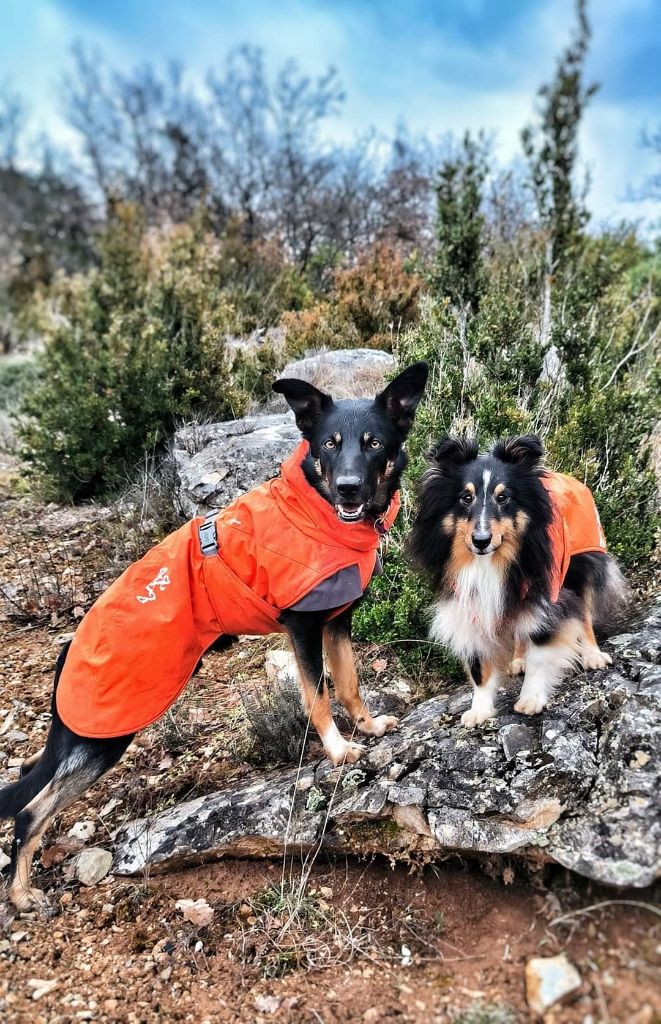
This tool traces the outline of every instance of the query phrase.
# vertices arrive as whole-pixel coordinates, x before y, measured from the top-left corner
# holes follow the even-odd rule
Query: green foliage
[[[434,282],[435,290],[440,297],[449,297],[455,305],[477,311],[483,284],[482,234],[484,219],[481,210],[483,185],[487,172],[487,147],[481,135],[476,142],[466,133],[460,153],[444,161],[440,171],[437,189],[437,249]]]
[[[26,397],[24,408],[29,417],[22,427],[23,453],[48,491],[60,497],[77,498],[103,493],[122,482],[145,451],[154,451],[171,434],[177,420],[205,412],[224,418],[242,414],[248,398],[229,379],[229,362],[222,339],[235,314],[218,285],[216,253],[192,227],[181,227],[166,237],[147,236],[135,207],[119,206],[100,240],[101,266],[85,275],[58,280],[41,312],[46,348],[40,360],[40,382]]]
[[[25,396],[36,386],[38,378],[38,372],[35,360],[31,357],[21,356],[15,356],[0,360],[0,412],[13,412],[21,403]]]

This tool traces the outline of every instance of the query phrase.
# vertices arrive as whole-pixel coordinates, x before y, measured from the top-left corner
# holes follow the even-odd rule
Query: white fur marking
[[[474,559],[458,573],[455,585],[455,597],[437,601],[430,632],[433,639],[449,646],[460,657],[467,661],[473,654],[488,655],[500,646],[499,627],[504,605],[503,578],[491,558],[484,556]]]
[[[494,700],[500,681],[500,674],[495,670],[485,682],[479,686],[473,685],[473,695],[471,708],[462,714],[461,721],[465,727],[470,728],[480,725],[494,715]]]
[[[486,469],[483,473],[483,489],[484,491],[482,509],[480,514],[479,525],[480,531],[485,532],[487,528],[486,513],[488,490],[491,478],[491,471]]]
[[[348,741],[343,738],[334,722],[331,723],[324,733],[320,736],[325,751],[329,759],[335,765],[341,764],[346,760],[353,763],[364,749],[361,744],[353,743]]]

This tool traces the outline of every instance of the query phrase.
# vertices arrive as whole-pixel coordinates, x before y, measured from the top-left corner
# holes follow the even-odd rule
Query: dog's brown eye
[[[335,449],[336,443],[334,439],[330,438],[323,442],[323,448],[330,450]]]
[[[501,492],[501,493],[497,495],[496,500],[499,505],[502,506],[506,505],[510,501],[509,496]]]
[[[465,490],[461,496],[461,501],[466,505],[470,505],[473,500],[473,495],[471,491]]]
[[[380,440],[376,438],[371,438],[369,444],[370,448],[375,449],[379,449],[383,447],[383,446]]]

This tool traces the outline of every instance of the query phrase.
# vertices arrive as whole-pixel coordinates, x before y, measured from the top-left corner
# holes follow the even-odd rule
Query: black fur
[[[312,385],[298,380],[283,379],[274,383],[274,390],[283,395],[295,413],[298,426],[310,446],[310,452],[303,464],[305,475],[312,486],[332,505],[351,514],[362,506],[361,520],[375,521],[385,514],[408,460],[401,446],[409,431],[427,379],[428,371],[426,363],[416,363],[399,374],[374,400],[364,399],[335,401]]]
[[[492,689],[498,685],[498,674],[529,657],[534,667],[525,679],[517,709],[529,715],[538,712],[564,671],[579,659],[591,670],[609,663],[594,641],[593,625],[605,627],[624,606],[625,584],[613,559],[603,551],[573,556],[556,601],[551,593],[553,557],[549,528],[553,518],[551,499],[544,485],[543,445],[537,436],[527,435],[498,442],[489,453],[480,455],[476,442],[445,436],[429,453],[429,465],[419,487],[418,509],[407,546],[414,563],[429,575],[437,596],[432,634],[451,646],[464,659],[475,690],[485,687],[485,668],[489,671]],[[483,722],[491,713],[492,703],[474,695],[474,704],[461,720],[470,727]]]

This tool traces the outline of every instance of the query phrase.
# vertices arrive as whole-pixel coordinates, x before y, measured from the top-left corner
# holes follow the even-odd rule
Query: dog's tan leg
[[[512,659],[508,667],[508,675],[515,677],[524,674],[525,670],[525,657],[526,645],[521,641],[517,639],[515,642],[514,650]]]
[[[337,696],[355,723],[358,730],[364,734],[379,737],[396,728],[399,721],[394,716],[383,715],[373,718],[360,695],[355,659],[350,638],[346,632],[334,628],[331,624],[324,629],[324,643],[325,653]]]
[[[16,822],[16,834],[14,842],[12,873],[9,891],[11,901],[17,909],[23,911],[36,907],[45,909],[49,903],[43,892],[31,884],[31,875],[33,858],[42,836],[46,830],[57,806],[57,788],[55,783],[49,782],[18,815]]]
[[[321,739],[326,755],[335,766],[345,763],[352,763],[358,760],[365,749],[362,745],[345,740],[333,720],[328,689],[323,678],[323,671],[315,679],[304,659],[295,651],[304,708]]]
[[[538,644],[531,642],[528,647],[526,657],[526,671],[518,702],[514,706],[515,711],[529,715],[538,714],[545,708],[554,689],[568,671],[576,666],[580,659],[580,641],[582,626],[578,619],[569,619],[561,626],[553,637],[544,643]]]
[[[613,662],[611,656],[600,650],[594,633],[592,621],[593,592],[589,587],[585,596],[584,607],[582,649],[582,662],[584,670],[596,670],[605,668]]]

